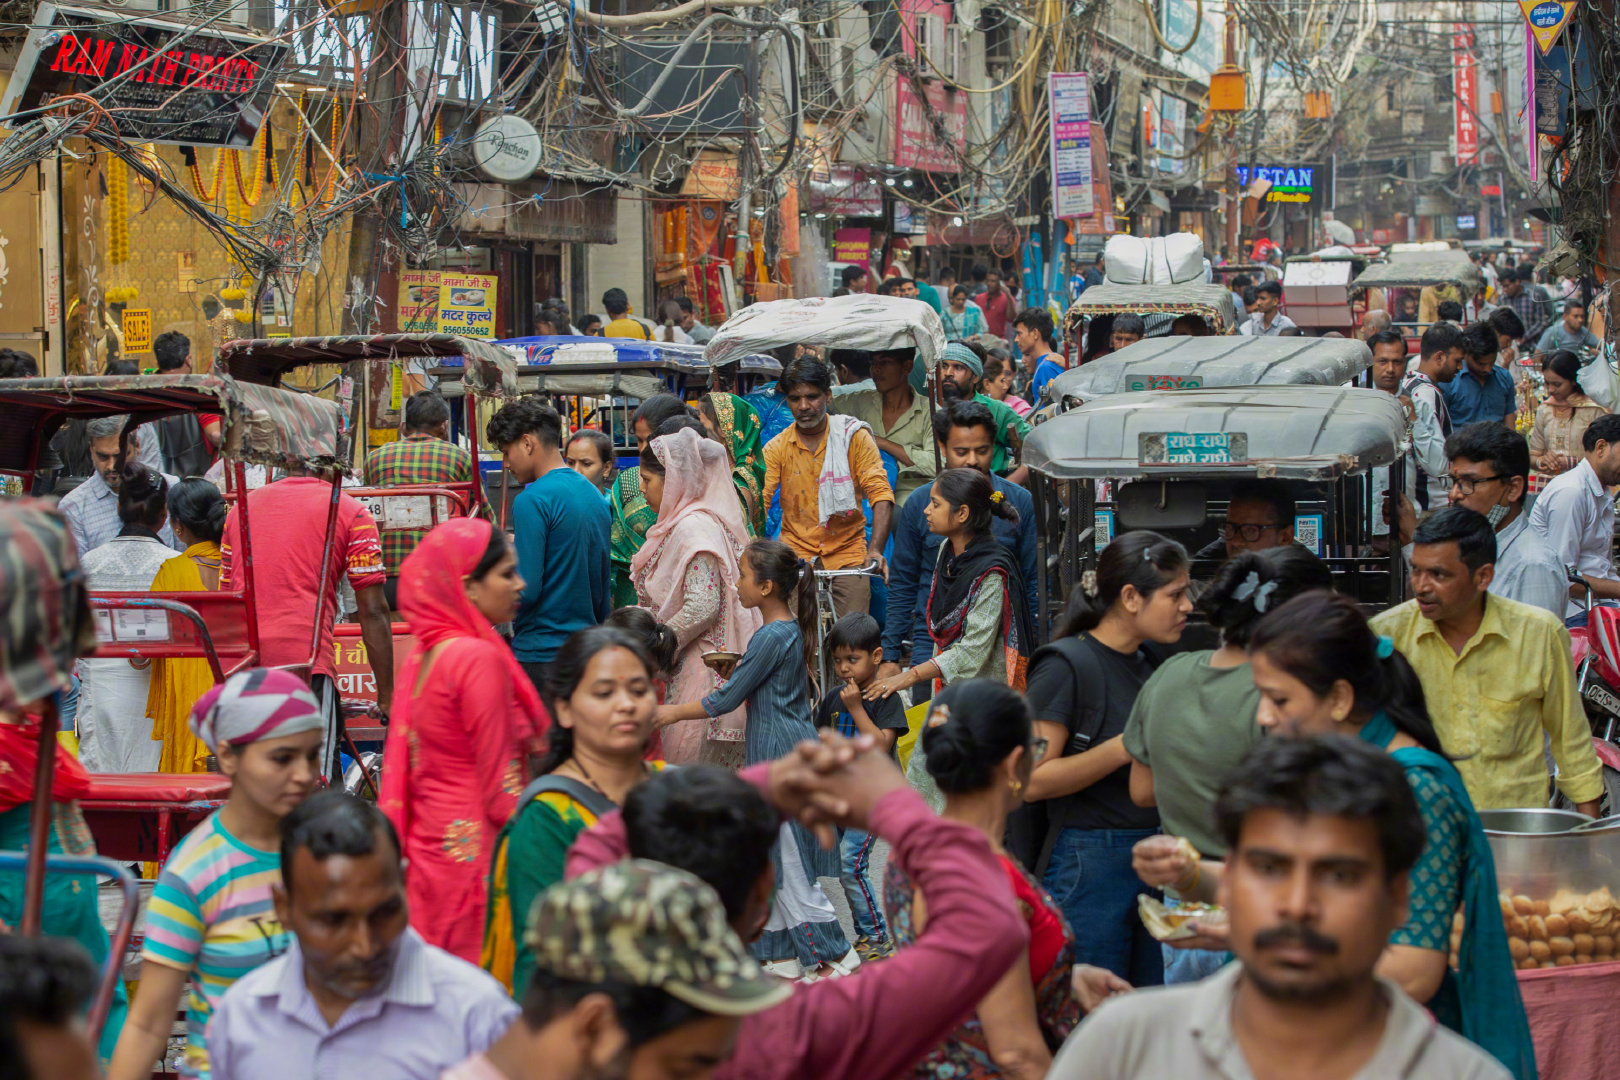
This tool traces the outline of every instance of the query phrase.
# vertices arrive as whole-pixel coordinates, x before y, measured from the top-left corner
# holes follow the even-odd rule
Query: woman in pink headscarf
[[[641,603],[676,634],[681,649],[671,673],[668,700],[681,703],[701,700],[718,686],[718,674],[702,658],[713,651],[741,655],[761,621],[757,612],[742,607],[736,595],[740,556],[749,539],[726,451],[719,443],[705,437],[695,421],[670,420],[641,453],[640,474],[645,500],[659,515],[629,567]],[[663,760],[675,765],[702,763],[738,768],[744,763],[743,709],[719,717],[682,721],[661,731]]]
[[[460,517],[434,528],[402,563],[399,584],[400,609],[416,641],[396,674],[397,693],[386,739],[380,806],[398,831],[408,865],[406,885],[412,924],[426,940],[476,965],[480,959],[491,851],[496,836],[511,816],[527,777],[527,760],[550,721],[532,683],[492,626],[514,618],[524,584],[504,534],[482,519]]]

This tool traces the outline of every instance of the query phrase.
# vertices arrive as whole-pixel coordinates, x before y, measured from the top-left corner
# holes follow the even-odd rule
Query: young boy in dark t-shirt
[[[862,699],[862,691],[876,679],[877,668],[883,661],[880,629],[875,619],[864,613],[852,613],[837,620],[824,641],[831,656],[833,672],[844,684],[827,692],[816,712],[815,727],[830,727],[847,738],[870,733],[894,758],[899,737],[909,730],[904,709],[898,694],[870,701]],[[842,883],[851,911],[857,938],[855,948],[863,960],[888,954],[891,948],[879,897],[870,880],[869,865],[874,838],[858,829],[841,830]]]

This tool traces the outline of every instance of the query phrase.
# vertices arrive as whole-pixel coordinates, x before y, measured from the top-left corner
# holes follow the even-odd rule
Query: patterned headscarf
[[[286,737],[306,731],[324,729],[325,723],[319,702],[306,683],[288,672],[262,668],[255,668],[234,674],[223,683],[211,689],[196,702],[189,720],[190,728],[216,756],[222,744],[237,747],[266,739]]]
[[[12,711],[68,687],[75,658],[92,654],[97,645],[88,605],[85,581],[64,517],[43,500],[21,499],[0,502],[0,658],[0,709]]]
[[[951,342],[946,347],[941,358],[942,362],[953,361],[963,365],[973,372],[976,378],[983,378],[983,363],[975,353],[965,345],[959,342]]]

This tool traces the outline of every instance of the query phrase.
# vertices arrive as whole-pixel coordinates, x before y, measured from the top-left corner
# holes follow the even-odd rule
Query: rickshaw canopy
[[[1130,285],[1106,282],[1086,289],[1067,311],[1066,320],[1071,330],[1075,330],[1082,319],[1103,315],[1128,313],[1174,315],[1197,314],[1213,321],[1218,333],[1234,328],[1237,318],[1231,292],[1226,285],[1200,283],[1190,284]]]
[[[47,438],[66,420],[129,414],[133,423],[143,423],[173,415],[204,412],[220,414],[223,427],[222,453],[228,458],[273,467],[327,468],[344,464],[339,455],[342,415],[333,402],[310,395],[238,381],[227,374],[209,374],[57,377],[0,380],[0,471],[21,472],[37,467],[34,457],[43,438]]]
[[[1471,288],[1484,282],[1481,273],[1462,249],[1447,249],[1434,251],[1392,253],[1387,262],[1372,264],[1352,282],[1352,287],[1365,288],[1416,287],[1452,283]]]
[[[240,381],[278,388],[286,372],[313,364],[340,364],[356,360],[394,360],[433,357],[462,359],[464,386],[477,395],[487,397],[515,397],[518,392],[516,365],[512,353],[491,342],[447,334],[399,333],[391,334],[236,340],[219,347],[215,365]]]
[[[1025,443],[1023,459],[1033,471],[1054,479],[1157,478],[1247,474],[1267,478],[1319,481],[1354,475],[1392,464],[1407,446],[1405,412],[1394,397],[1377,390],[1295,385],[1201,390],[1136,392],[1098,398],[1035,428]]]
[[[1371,365],[1372,355],[1364,342],[1351,338],[1257,337],[1227,335],[1203,337],[1174,336],[1143,339],[1113,353],[1062,373],[1053,380],[1049,392],[1060,405],[1066,397],[1089,401],[1097,397],[1145,390],[1184,389],[1294,384],[1337,386],[1354,379]]]
[[[928,304],[916,299],[866,294],[852,294],[833,298],[813,297],[756,303],[740,311],[719,328],[703,351],[710,364],[728,363],[742,355],[765,352],[781,346],[802,344],[871,351],[913,349],[928,371],[934,371],[947,343],[940,316]]]
[[[706,380],[712,368],[703,346],[634,339],[587,336],[537,336],[501,340],[494,344],[515,358],[523,387],[563,394],[621,394],[642,399],[667,390],[658,373],[671,372],[697,380]],[[768,354],[751,353],[735,358],[742,372],[773,379],[781,375],[781,363]]]

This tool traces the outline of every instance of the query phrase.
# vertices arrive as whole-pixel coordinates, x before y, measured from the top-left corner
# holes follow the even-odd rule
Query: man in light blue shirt
[[[282,822],[282,883],[272,886],[277,916],[296,938],[285,953],[241,977],[221,999],[207,1028],[211,1075],[222,1080],[280,1080],[320,1077],[431,1077],[494,1043],[520,1014],[518,1006],[492,976],[472,964],[430,944],[410,927],[398,835],[376,806],[335,788],[312,794]]]
[[[1579,300],[1571,298],[1565,301],[1561,321],[1549,327],[1540,337],[1537,343],[1537,352],[1549,353],[1561,350],[1580,351],[1584,349],[1597,349],[1601,342],[1585,325],[1585,307]]]
[[[1594,600],[1620,600],[1620,580],[1616,579],[1611,556],[1615,521],[1614,500],[1607,489],[1620,483],[1620,415],[1608,414],[1594,420],[1583,435],[1584,459],[1574,468],[1556,477],[1541,491],[1531,513],[1531,526],[1544,538],[1561,566],[1573,564],[1591,587]],[[1566,620],[1584,616],[1584,589],[1578,602],[1573,587],[1565,610]]]
[[[1495,528],[1497,547],[1494,576],[1487,590],[1492,594],[1545,610],[1563,620],[1568,598],[1568,582],[1559,560],[1540,533],[1530,527],[1530,517],[1524,506],[1531,461],[1525,438],[1500,424],[1486,421],[1457,429],[1446,441],[1445,452],[1450,464],[1449,503],[1466,507],[1485,516]]]
[[[1441,387],[1453,427],[1484,421],[1493,421],[1511,426],[1518,407],[1518,398],[1511,374],[1496,363],[1499,346],[1495,331],[1487,323],[1475,322],[1461,331],[1463,370]]]

